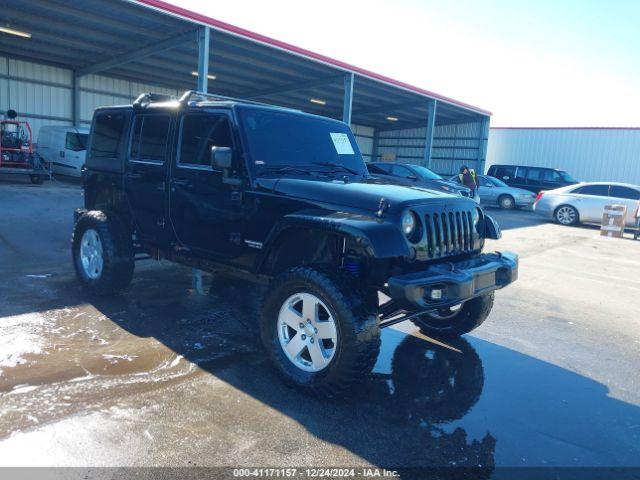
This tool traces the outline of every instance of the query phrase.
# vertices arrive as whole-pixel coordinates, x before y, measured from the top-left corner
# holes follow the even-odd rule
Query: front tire
[[[492,292],[481,296],[473,298],[454,308],[440,309],[432,313],[426,313],[412,320],[415,325],[419,327],[421,332],[428,336],[432,336],[444,338],[454,338],[468,333],[478,327],[486,320],[492,309],[494,301],[494,292]]]
[[[30,176],[30,180],[32,184],[40,185],[43,184],[43,178],[41,175],[37,175],[33,174],[31,175]]]
[[[117,218],[110,216],[100,211],[90,211],[83,214],[78,220],[74,228],[72,239],[72,252],[73,262],[77,277],[83,287],[90,293],[105,296],[118,294],[128,287],[131,281],[134,269],[134,257],[131,237]]]
[[[577,210],[573,207],[569,205],[562,205],[558,207],[554,213],[554,217],[557,222],[561,224],[567,226],[571,226],[579,224],[579,214]]]
[[[376,308],[370,295],[359,292],[337,276],[326,274],[308,267],[295,267],[286,271],[277,277],[266,294],[261,314],[261,335],[265,347],[280,374],[285,382],[306,393],[324,397],[331,397],[343,395],[350,385],[368,375],[376,361],[380,348],[380,331]]]

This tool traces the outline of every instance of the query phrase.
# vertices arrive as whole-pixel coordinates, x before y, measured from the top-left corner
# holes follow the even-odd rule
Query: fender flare
[[[260,270],[264,262],[278,245],[278,239],[282,234],[294,229],[309,229],[324,233],[337,234],[352,239],[362,250],[365,255],[369,257],[379,259],[408,256],[410,254],[408,242],[400,230],[398,226],[387,220],[359,214],[321,210],[306,210],[287,215],[273,227],[264,243],[261,254],[256,263],[256,269]]]

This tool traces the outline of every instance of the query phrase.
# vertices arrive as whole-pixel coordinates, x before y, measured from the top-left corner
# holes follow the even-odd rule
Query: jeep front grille
[[[431,213],[424,216],[428,255],[430,258],[434,258],[459,254],[472,251],[474,247],[474,236],[473,228],[472,213],[468,211],[456,211],[452,212]]]

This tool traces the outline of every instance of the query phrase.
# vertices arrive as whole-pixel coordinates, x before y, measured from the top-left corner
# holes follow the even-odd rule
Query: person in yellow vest
[[[471,197],[479,204],[479,196],[478,191],[479,185],[477,177],[475,170],[468,168],[465,164],[460,168],[459,179],[460,183],[465,186],[471,190]]]

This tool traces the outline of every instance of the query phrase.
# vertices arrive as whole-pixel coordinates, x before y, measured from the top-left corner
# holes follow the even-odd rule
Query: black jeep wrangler
[[[129,285],[137,258],[165,259],[210,272],[235,275],[268,285],[260,314],[261,337],[269,354],[286,381],[308,392],[329,396],[338,394],[372,369],[380,348],[380,328],[411,319],[427,336],[460,336],[480,325],[490,313],[496,291],[517,279],[518,256],[510,253],[481,254],[485,238],[500,238],[499,226],[470,199],[423,188],[402,186],[369,175],[353,135],[348,126],[342,122],[287,109],[188,91],[180,100],[153,94],[142,94],[132,105],[96,109],[91,129],[84,179],[85,209],[77,210],[72,242],[73,263],[81,284],[94,294],[117,294]]]

